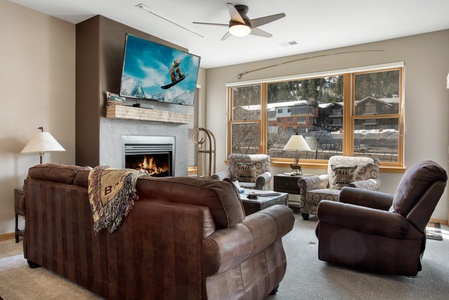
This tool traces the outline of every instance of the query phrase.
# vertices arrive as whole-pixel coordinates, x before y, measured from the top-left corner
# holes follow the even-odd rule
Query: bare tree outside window
[[[232,88],[232,121],[231,130],[232,134],[231,149],[232,153],[251,154],[260,153],[260,134],[261,106],[260,85],[252,85],[250,86],[238,87]]]

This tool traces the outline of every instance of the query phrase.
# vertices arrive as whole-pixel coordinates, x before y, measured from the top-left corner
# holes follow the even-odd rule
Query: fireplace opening
[[[174,145],[175,147],[174,137],[148,136],[125,136],[122,137],[124,149],[124,167],[148,172],[152,176],[159,177],[174,176]]]
[[[153,154],[143,155],[139,154],[135,155],[125,155],[125,167],[135,169],[141,171],[146,171],[149,175],[157,177],[171,176],[170,171],[170,159],[171,153],[161,153],[157,154]]]

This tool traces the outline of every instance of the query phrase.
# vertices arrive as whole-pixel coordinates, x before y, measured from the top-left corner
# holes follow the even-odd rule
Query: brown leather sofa
[[[106,229],[94,234],[92,215],[87,193],[88,176],[89,170],[83,167],[52,164],[44,164],[30,168],[25,184],[25,200],[26,224],[24,242],[24,256],[32,266],[40,265],[66,278],[107,299],[261,299],[276,290],[286,271],[286,258],[281,238],[293,228],[294,215],[287,206],[274,206],[246,217],[238,193],[231,182],[184,177],[172,177],[156,178],[142,175],[137,182],[137,192],[139,199],[116,231],[110,234]]]
[[[426,242],[425,228],[445,188],[447,180],[447,173],[443,168],[433,161],[424,161],[414,165],[407,169],[402,178],[394,195],[379,192],[348,187],[343,188],[340,195],[340,202],[324,200],[319,203],[317,213],[318,223],[315,231],[319,241],[318,246],[318,258],[329,263],[347,266],[366,271],[396,275],[416,276],[422,268],[421,259],[424,253]]]

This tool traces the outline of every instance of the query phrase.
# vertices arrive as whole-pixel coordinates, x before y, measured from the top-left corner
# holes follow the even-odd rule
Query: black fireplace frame
[[[171,152],[170,165],[169,167],[171,176],[174,176],[175,172],[175,161],[176,157],[175,152],[176,148],[175,137],[173,136],[156,136],[122,136],[122,166],[124,169],[126,164],[125,157],[128,154],[137,154],[141,155],[156,154],[161,154]]]

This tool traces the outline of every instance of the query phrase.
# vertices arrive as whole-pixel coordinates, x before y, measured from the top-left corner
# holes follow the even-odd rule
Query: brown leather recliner
[[[343,188],[340,195],[340,202],[324,200],[320,202],[317,212],[318,223],[316,229],[316,235],[319,241],[318,258],[323,261],[377,273],[414,276],[422,269],[421,260],[426,244],[425,228],[445,188],[447,180],[447,172],[435,162],[428,160],[412,165],[404,174],[394,195],[378,192],[347,187]]]

